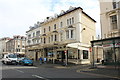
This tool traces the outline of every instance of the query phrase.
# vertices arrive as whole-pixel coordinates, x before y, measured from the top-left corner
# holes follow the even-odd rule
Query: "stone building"
[[[120,1],[118,0],[110,0],[106,1],[100,0],[100,10],[101,14],[100,12],[101,28],[101,35],[102,39],[100,40],[92,41],[92,46],[99,46],[103,48],[103,53],[100,54],[103,54],[103,59],[107,62],[105,63],[109,63],[120,62]]]
[[[96,21],[87,14],[85,13],[81,7],[71,7],[66,11],[62,10],[60,14],[55,14],[55,16],[53,17],[47,17],[43,22],[39,22],[28,30],[27,33],[27,45],[26,47],[27,55],[35,60],[38,60],[39,57],[47,57],[48,62],[49,61],[56,62],[64,62],[64,61],[73,63],[80,64],[90,63],[90,49],[89,51],[90,45],[90,41],[94,39],[95,39],[96,34],[95,33],[95,25]],[[39,34],[38,36],[36,35]]]
[[[7,50],[5,50],[9,53],[14,53],[23,54],[24,56],[25,52],[26,41],[26,37],[17,35],[15,36],[13,36],[13,38],[9,40],[6,44],[6,46]]]
[[[5,38],[1,38],[0,41],[0,57],[2,57],[2,54],[7,53],[6,50],[6,45],[7,41],[8,41],[12,38],[6,37]]]

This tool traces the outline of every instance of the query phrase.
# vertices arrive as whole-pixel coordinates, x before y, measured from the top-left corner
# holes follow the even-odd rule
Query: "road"
[[[2,78],[39,78],[45,80],[49,80],[53,78],[55,78],[55,79],[56,80],[56,78],[76,78],[76,79],[79,78],[89,78],[87,79],[92,78],[109,78],[104,76],[92,74],[88,73],[88,74],[81,72],[77,72],[76,70],[72,69],[60,68],[44,67],[27,66],[15,65],[4,65],[3,63],[2,68]]]

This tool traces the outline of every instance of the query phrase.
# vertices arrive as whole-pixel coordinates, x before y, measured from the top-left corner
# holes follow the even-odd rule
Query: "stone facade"
[[[33,60],[38,60],[40,56],[41,57],[47,57],[48,61],[52,61],[54,64],[54,61],[57,61],[64,62],[67,56],[67,61],[70,62],[75,63],[79,61],[79,63],[90,63],[90,50],[89,52],[90,45],[90,41],[94,39],[95,39],[95,25],[96,21],[90,17],[90,16],[85,13],[81,7],[70,7],[69,10],[65,11],[62,10],[60,14],[57,14],[53,17],[47,17],[44,22],[39,22],[32,27],[31,26],[29,31],[27,31],[27,45],[26,47],[27,53],[26,55],[30,56],[28,57],[35,59]],[[65,46],[72,43],[80,43],[80,44],[77,48],[67,47]],[[35,34],[39,31],[40,31],[38,36]],[[67,55],[66,53],[65,51],[67,51]]]

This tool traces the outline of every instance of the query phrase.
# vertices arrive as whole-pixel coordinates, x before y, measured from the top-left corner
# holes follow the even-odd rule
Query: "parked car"
[[[26,57],[18,57],[17,60],[18,63]]]
[[[21,60],[20,59],[19,64],[24,65],[33,65],[33,60],[32,60],[28,58],[25,58]]]
[[[3,64],[13,64],[17,65],[18,61],[17,63],[17,55],[13,53],[7,53],[9,54],[4,54],[2,61]]]

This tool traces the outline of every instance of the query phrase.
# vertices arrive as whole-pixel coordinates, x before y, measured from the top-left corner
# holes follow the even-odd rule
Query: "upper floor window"
[[[113,8],[114,10],[117,6],[116,0],[113,0]]]
[[[69,19],[67,19],[67,25],[69,25]]]
[[[63,41],[63,33],[61,33],[60,36],[60,40]]]
[[[72,24],[71,17],[70,19],[70,26]]]
[[[111,20],[110,24],[111,22],[111,28],[112,30],[117,29],[117,15],[112,15],[114,16],[110,16],[110,22]]]
[[[35,33],[33,33],[33,37],[35,37]]]
[[[31,38],[31,34],[30,35],[29,33],[28,38]]]
[[[44,43],[46,43],[46,38],[44,38]]]
[[[71,38],[73,38],[74,34],[73,35],[73,30],[71,30]]]
[[[69,30],[67,30],[66,33],[66,37],[68,40],[69,36]]]
[[[49,25],[49,32],[51,30]]]
[[[51,35],[51,41],[53,41],[53,35]]]
[[[55,40],[53,41],[57,41],[57,35],[55,33],[55,39],[54,37]]]
[[[63,27],[63,22],[60,22],[60,27]]]
[[[44,27],[44,29],[44,34],[46,31]]]
[[[37,31],[36,34],[36,36],[39,36],[40,35],[40,31]]]
[[[54,24],[54,30],[56,30],[56,24]]]
[[[72,17],[72,24],[74,24],[74,17]]]
[[[49,38],[49,44],[50,42],[50,36]]]

